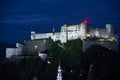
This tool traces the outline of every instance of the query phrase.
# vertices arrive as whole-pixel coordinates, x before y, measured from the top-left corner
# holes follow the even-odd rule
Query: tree
[[[119,79],[118,72],[120,72],[120,68],[119,70],[120,64],[119,66],[120,58],[120,54],[111,50],[110,50],[107,48],[97,45],[94,45],[92,46],[86,50],[83,54],[82,64],[81,64],[83,68],[84,72],[84,76],[86,76],[87,80],[116,80],[118,77]]]
[[[54,64],[58,64],[60,60],[61,62],[62,68],[65,72],[63,75],[64,78],[62,79],[66,79],[73,80],[77,77],[75,76],[79,76],[80,70],[80,58],[82,51],[82,41],[79,39],[75,39],[77,40],[71,40],[66,42],[68,43],[63,43],[63,44],[58,41],[57,42],[53,42],[53,44],[50,49],[49,51],[49,55],[48,56],[52,57],[53,61]],[[53,68],[56,69],[56,68],[57,67]],[[70,77],[71,75],[71,79]]]

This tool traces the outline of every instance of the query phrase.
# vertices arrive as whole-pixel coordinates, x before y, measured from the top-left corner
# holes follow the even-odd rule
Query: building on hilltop
[[[87,50],[91,45],[102,45],[100,46],[105,47],[109,49],[110,50],[112,50],[118,52],[119,50],[119,46],[118,41],[105,41],[91,40],[83,40],[83,52]]]
[[[14,58],[20,56],[18,57],[29,56],[40,56],[40,57],[45,55],[46,57],[46,52],[47,54],[48,50],[50,47],[53,41],[52,39],[38,39],[36,40],[24,41],[24,44],[23,45],[19,43],[16,43],[16,47],[14,48],[6,48],[6,58],[11,59],[9,58]]]
[[[31,31],[31,40],[27,41],[24,41],[24,45],[22,45],[18,43],[16,44],[16,48],[7,48],[6,51],[6,58],[11,58],[14,54],[14,56],[23,55],[29,55],[33,54],[36,55],[36,54],[33,53],[37,53],[38,56],[40,52],[41,55],[41,53],[45,53],[50,47],[53,41],[58,41],[58,39],[61,43],[65,43],[69,40],[80,39],[83,41],[83,51],[84,51],[89,47],[92,45],[100,45],[116,51],[118,51],[118,34],[117,32],[111,24],[106,24],[106,28],[103,29],[99,28],[90,28],[88,24],[86,22],[82,22],[81,24],[72,25],[68,25],[66,24],[62,26],[61,27],[61,31],[59,32],[55,32],[55,30],[53,27],[53,32],[51,33],[42,33],[36,34],[35,31]]]
[[[94,38],[94,37],[107,39],[110,40],[116,40],[118,39],[118,35],[115,30],[113,26],[110,24],[106,24],[106,28],[105,29],[95,28],[97,29],[91,28],[89,29],[87,24],[83,23],[75,25],[68,25],[66,24],[61,27],[61,31],[59,32],[54,32],[54,31],[51,33],[41,33],[37,34],[33,31],[31,31],[31,40],[41,39],[48,38],[52,39],[54,41],[60,40],[62,44],[63,43],[65,43],[68,41],[66,40],[71,40],[80,38],[82,40],[89,38]]]
[[[24,55],[37,55],[42,52],[46,53],[47,51],[50,47],[53,41],[54,40],[48,39],[38,39],[36,40],[25,41],[24,43],[23,52]]]
[[[62,43],[66,43],[68,39],[69,40],[80,39],[83,41],[83,51],[84,51],[92,45],[100,45],[104,47],[108,47],[106,48],[111,49],[115,51],[118,51],[118,33],[115,28],[114,28],[112,24],[106,24],[106,27],[104,29],[100,28],[93,28],[93,27],[92,25],[92,29],[90,25],[83,21],[81,24],[72,25],[68,25],[66,24],[62,26],[61,27],[61,31],[59,32],[55,32],[55,30],[54,28],[52,33],[39,33],[37,34],[33,31],[31,31],[31,40],[35,40],[40,39],[49,38],[53,40],[53,41],[57,41],[58,40]]]
[[[12,58],[10,57],[14,56],[22,55],[22,47],[24,46],[19,43],[16,43],[16,47],[12,48],[6,48],[6,58]]]

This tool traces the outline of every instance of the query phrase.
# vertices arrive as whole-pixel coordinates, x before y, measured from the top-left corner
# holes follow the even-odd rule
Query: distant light
[[[99,39],[99,41],[105,41],[105,39]]]
[[[83,22],[85,23],[83,24],[88,24],[88,20],[85,19]]]
[[[90,34],[86,34],[86,37],[90,37],[91,35]]]
[[[46,63],[51,64],[51,62],[49,61]]]
[[[34,80],[38,80],[35,76],[33,79]]]

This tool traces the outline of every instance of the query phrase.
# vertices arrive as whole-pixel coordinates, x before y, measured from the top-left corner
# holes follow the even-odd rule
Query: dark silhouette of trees
[[[120,80],[119,74],[120,72],[120,54],[117,52],[113,51],[110,49],[97,45],[93,45],[90,47],[84,52],[82,52],[82,41],[79,39],[75,39],[77,40],[73,40],[66,42],[68,43],[61,44],[60,41],[54,42],[53,43],[51,47],[47,52],[48,52],[48,57],[46,61],[43,61],[38,57],[34,55],[35,56],[30,56],[20,60],[16,61],[5,61],[4,63],[0,63],[0,80],[9,80],[7,79],[14,80],[55,80],[57,75],[57,70],[59,62],[61,63],[62,73],[63,80]],[[49,64],[48,62],[49,60]]]
[[[110,50],[107,48],[97,45],[94,45],[92,46],[83,53],[83,57],[81,66],[83,66],[84,76],[85,76],[87,80],[118,80],[120,79],[119,75],[118,75],[120,71],[119,66],[120,68],[120,54],[111,50]]]
[[[74,80],[79,79],[80,69],[80,56],[82,52],[82,41],[79,39],[75,39],[77,40],[72,40],[67,42],[67,43],[62,44],[58,41],[59,42],[54,42],[50,49],[49,54],[49,56],[51,56],[53,60],[54,65],[55,64],[58,64],[60,60],[62,66],[63,72],[63,80]]]
[[[33,80],[31,79],[35,77],[39,79],[42,78],[43,74],[44,70],[45,72],[46,63],[41,60],[40,58],[36,57],[35,58],[33,57],[29,58],[25,58],[20,61],[16,62],[17,61],[13,61],[11,62],[7,61],[4,63],[0,64],[0,80],[9,80],[7,79],[16,80]]]

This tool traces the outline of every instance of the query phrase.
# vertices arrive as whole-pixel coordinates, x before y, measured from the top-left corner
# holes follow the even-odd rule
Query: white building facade
[[[6,48],[6,58],[11,58],[13,56],[19,55],[19,51],[18,48]]]
[[[6,58],[8,58],[8,59],[12,57],[13,56],[17,56],[22,54],[22,46],[24,46],[18,43],[16,43],[16,48],[6,48]]]
[[[110,24],[106,24],[106,28],[104,29],[98,29],[100,28],[93,29],[89,29],[88,33],[87,30],[87,24],[83,23],[75,25],[66,25],[66,24],[61,27],[61,31],[59,32],[54,32],[54,29],[52,33],[43,33],[37,34],[33,31],[31,31],[31,40],[39,39],[50,38],[54,41],[60,40],[62,44],[63,43],[66,43],[68,39],[69,40],[72,40],[80,38],[81,40],[86,39],[87,36],[92,37],[100,37],[105,38],[109,38],[113,37],[111,38],[115,37],[113,38],[118,39],[118,34],[115,34],[114,31],[113,26]]]
[[[31,33],[31,40],[40,39],[46,38],[50,38],[54,41],[60,40],[62,44],[63,43],[66,43],[68,41],[66,40],[71,40],[79,38],[83,40],[85,38],[86,30],[86,25],[83,23],[76,25],[63,25],[61,28],[61,32],[46,33],[41,33],[43,34],[39,33],[41,34],[36,34],[33,30]]]
[[[40,51],[45,50],[43,49],[48,49],[52,40],[54,41],[58,41],[58,39],[61,43],[65,43],[69,40],[80,39],[84,41],[85,40],[90,39],[94,39],[94,37],[96,38],[97,36],[99,42],[100,41],[108,41],[108,43],[105,44],[108,45],[109,48],[109,40],[110,41],[116,41],[116,43],[118,39],[118,35],[117,31],[115,31],[114,27],[110,24],[106,24],[106,28],[103,29],[99,28],[89,28],[88,24],[82,23],[80,24],[72,25],[68,25],[66,24],[62,26],[61,27],[61,31],[59,32],[55,32],[55,30],[54,28],[52,33],[42,33],[36,34],[35,31],[31,31],[31,39],[30,41],[26,41],[25,44],[24,48],[23,49],[23,45],[18,43],[16,43],[16,48],[6,48],[6,58],[11,58],[12,56],[21,55],[24,50],[23,50],[26,46],[27,48],[28,53],[31,53],[29,52],[34,51],[34,48]],[[83,43],[84,47],[89,46],[89,45],[84,45]],[[115,44],[117,44],[113,42],[113,46]],[[101,43],[102,42],[98,43],[101,44]],[[98,44],[97,42],[96,44]],[[94,42],[93,43],[94,45]]]

